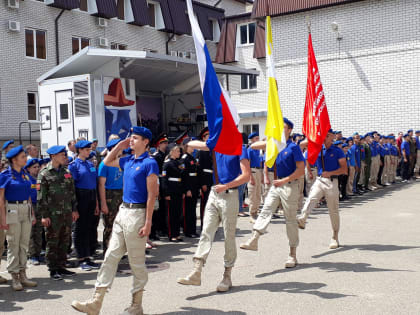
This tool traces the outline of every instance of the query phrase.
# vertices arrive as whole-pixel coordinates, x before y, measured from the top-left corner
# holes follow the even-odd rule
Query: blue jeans
[[[238,187],[239,204],[239,212],[244,212],[243,208],[244,194],[245,188],[247,184],[245,184],[247,183],[243,184],[239,186]]]

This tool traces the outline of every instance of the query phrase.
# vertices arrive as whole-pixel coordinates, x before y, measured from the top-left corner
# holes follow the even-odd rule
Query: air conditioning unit
[[[171,39],[172,42],[176,42],[177,41],[177,37],[178,36],[174,35],[173,36]]]
[[[16,21],[9,20],[8,25],[8,27],[9,31],[18,32],[20,31],[20,22]]]
[[[8,0],[8,6],[9,8],[18,9],[19,7],[19,0]]]
[[[172,51],[171,50],[170,55],[173,56],[177,57],[178,56],[178,52],[176,51]]]
[[[98,26],[103,27],[107,27],[108,25],[108,21],[106,19],[102,18],[98,18]]]
[[[109,42],[107,38],[101,37],[99,39],[99,46],[106,47],[110,46],[109,45]]]

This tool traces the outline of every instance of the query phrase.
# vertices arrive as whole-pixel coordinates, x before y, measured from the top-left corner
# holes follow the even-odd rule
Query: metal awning
[[[120,76],[124,78],[135,79],[138,90],[153,93],[164,93],[173,94],[200,89],[197,64],[196,60],[142,51],[126,50],[115,50],[87,47],[55,67],[37,79],[39,84],[46,80],[86,74],[101,74],[107,76]],[[250,74],[259,75],[259,71],[245,69],[233,66],[214,64],[213,63],[216,73],[233,75]]]

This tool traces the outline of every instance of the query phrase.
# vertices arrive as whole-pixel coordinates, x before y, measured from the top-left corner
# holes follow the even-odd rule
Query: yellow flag
[[[284,131],[284,125],[282,112],[280,106],[280,102],[278,93],[278,89],[273,58],[273,44],[271,22],[270,16],[266,16],[266,51],[267,75],[269,84],[268,97],[267,121],[266,125],[265,134],[267,138],[266,151],[266,163],[269,168],[273,166],[278,155],[286,146],[286,141]]]

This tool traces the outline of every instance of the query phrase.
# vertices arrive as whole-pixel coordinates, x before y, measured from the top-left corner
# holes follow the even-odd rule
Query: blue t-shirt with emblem
[[[106,189],[113,190],[118,190],[123,188],[123,172],[121,168],[117,167],[112,167],[105,165],[103,161],[102,161],[99,166],[98,171],[98,176],[100,177],[104,177],[106,178],[105,187]]]
[[[90,189],[88,190],[96,189],[97,181],[97,171],[92,162],[80,159],[81,158],[76,158],[68,167],[74,179],[75,185],[76,188],[85,189]]]
[[[360,167],[361,166],[360,153],[360,149],[359,145],[355,144],[353,144],[353,146],[351,148],[352,154],[354,154],[355,164],[354,166]]]
[[[344,152],[339,148],[332,145],[327,150],[324,146],[323,148],[323,152],[325,171],[334,171],[340,168],[339,160],[343,158],[345,158]],[[321,153],[320,153],[316,162],[316,163],[318,170],[318,176],[321,176],[322,174],[323,169],[322,164]]]
[[[242,155],[226,155],[216,152],[215,152],[217,168],[218,176],[220,184],[226,184],[232,181],[238,177],[241,173],[240,165],[240,161],[244,159],[249,159],[247,149],[245,146],[242,146]]]
[[[371,152],[371,156],[374,157],[378,155],[379,153],[379,143],[376,141],[372,141],[371,145],[370,143]]]
[[[0,173],[0,188],[5,190],[5,200],[10,201],[21,201],[28,200],[31,194],[31,182],[28,174],[22,169],[19,173],[14,169],[10,167]]]
[[[121,158],[119,161],[120,167],[123,171],[123,201],[127,203],[147,203],[147,177],[153,174],[159,175],[159,168],[155,159],[149,156],[148,151],[136,158],[135,155],[133,155]]]
[[[404,140],[402,143],[401,147],[401,151],[405,151],[406,155],[408,156],[410,153],[410,144],[409,142]]]
[[[260,150],[256,150],[252,149],[249,147],[247,150],[248,155],[250,162],[250,167],[253,168],[259,168],[261,167],[261,163]]]
[[[296,162],[302,161],[305,162],[305,159],[301,150],[298,145],[297,145],[290,140],[288,140],[286,146],[284,150],[280,152],[276,159],[276,166],[277,174],[278,178],[286,177],[292,174],[296,169]]]

